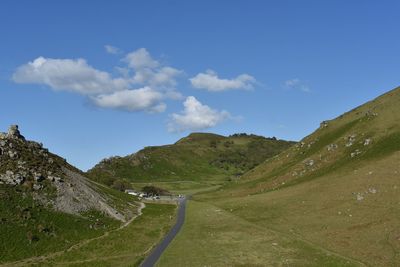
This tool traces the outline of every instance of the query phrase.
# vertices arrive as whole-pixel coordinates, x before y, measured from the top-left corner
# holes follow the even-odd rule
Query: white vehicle
[[[138,196],[138,192],[136,192],[132,190],[128,189],[129,190],[125,190],[126,193],[130,195],[137,196]]]

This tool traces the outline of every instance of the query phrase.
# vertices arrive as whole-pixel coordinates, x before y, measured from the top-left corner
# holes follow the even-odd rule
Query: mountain
[[[318,129],[295,145],[262,163],[241,176],[240,180],[226,184],[223,188],[215,192],[194,196],[194,200],[200,200],[204,203],[209,203],[237,218],[265,231],[273,231],[276,235],[291,239],[330,255],[336,255],[350,264],[378,266],[400,266],[400,208],[400,87],[391,91],[332,120],[323,121]],[[299,252],[297,256],[287,256],[289,261],[300,262],[312,257],[306,252]],[[208,253],[199,249],[198,253]],[[219,240],[224,238],[221,232]]]
[[[188,136],[171,145],[147,147],[136,153],[123,157],[113,157],[103,160],[86,173],[93,180],[109,185],[121,180],[131,181],[191,181],[220,179],[225,179],[229,176],[236,177],[253,168],[268,158],[273,156],[293,145],[294,142],[279,140],[275,138],[266,138],[261,136],[242,134],[237,134],[227,137],[219,135],[207,133],[193,133]]]
[[[127,201],[122,194],[113,191],[103,185],[99,185],[84,177],[83,173],[66,162],[63,158],[51,153],[40,143],[25,140],[19,131],[18,126],[12,124],[7,133],[0,133],[0,244],[0,262],[18,259],[68,247],[79,240],[99,235],[107,229],[115,227],[131,218],[136,213],[134,202],[131,207],[126,205]]]

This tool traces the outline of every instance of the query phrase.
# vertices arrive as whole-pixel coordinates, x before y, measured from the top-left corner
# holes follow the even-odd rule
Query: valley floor
[[[362,264],[316,245],[302,239],[260,226],[244,219],[231,212],[209,203],[196,201],[189,201],[188,205],[186,222],[181,232],[162,256],[157,266],[358,266]]]
[[[209,194],[197,194],[188,204],[186,220],[182,230],[158,262],[158,266],[400,266],[400,231],[399,227],[400,181],[400,151],[373,163],[374,165],[365,164],[350,167],[316,179],[278,190],[234,197],[226,187]],[[246,190],[245,186],[239,190]]]

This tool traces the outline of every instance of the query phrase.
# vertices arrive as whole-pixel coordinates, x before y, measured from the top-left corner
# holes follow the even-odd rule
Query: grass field
[[[183,229],[161,257],[157,266],[358,266],[349,259],[343,258],[310,243],[256,224],[237,216],[231,211],[222,209],[209,203],[194,201],[188,201],[187,216]]]
[[[182,231],[160,260],[159,266],[184,266],[189,264],[193,266],[344,266],[349,265],[400,266],[400,230],[398,226],[400,215],[398,207],[400,203],[400,152],[396,152],[371,164],[364,164],[350,170],[346,168],[314,180],[273,191],[239,197],[214,197],[222,194],[227,195],[223,188],[211,193],[195,195],[188,205],[187,220]]]
[[[287,233],[293,233],[324,247],[346,256],[358,259],[371,266],[400,266],[400,232],[398,228],[400,213],[398,206],[400,202],[400,153],[398,152],[390,157],[378,161],[372,166],[367,164],[350,172],[344,171],[331,174],[310,182],[267,193],[253,195],[246,197],[226,199],[218,201],[217,205],[222,209],[231,210],[238,216],[256,224]]]
[[[103,266],[138,266],[154,245],[157,244],[175,222],[169,218],[174,216],[176,209],[176,205],[156,204],[146,204],[146,207],[142,210],[143,214],[137,218],[131,223],[124,228],[110,233],[102,237],[71,250],[58,253],[54,256],[50,255],[46,257],[23,262],[14,266],[25,266],[31,264],[38,264],[41,266],[94,266],[98,267]]]

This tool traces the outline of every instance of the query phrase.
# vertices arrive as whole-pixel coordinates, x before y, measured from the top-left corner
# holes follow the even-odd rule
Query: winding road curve
[[[154,248],[146,259],[141,263],[140,267],[153,267],[160,257],[165,250],[180,230],[184,222],[185,218],[186,206],[187,199],[186,197],[184,198],[179,200],[179,207],[178,211],[176,224],[173,227],[161,242]]]

